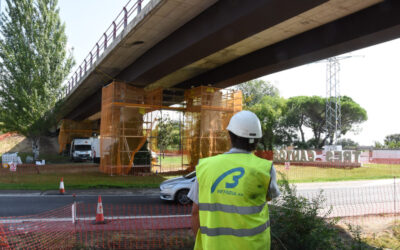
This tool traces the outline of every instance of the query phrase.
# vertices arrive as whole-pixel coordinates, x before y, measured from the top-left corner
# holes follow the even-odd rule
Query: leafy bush
[[[332,210],[330,209],[322,214],[318,213],[324,208],[325,199],[322,191],[316,197],[311,200],[305,198],[297,195],[295,186],[290,185],[286,177],[281,174],[282,180],[280,183],[281,194],[279,199],[274,200],[270,206],[271,234],[271,249],[301,249],[303,250],[312,249],[372,249],[358,238],[353,240],[348,234],[336,226],[338,219],[332,219],[328,218]]]

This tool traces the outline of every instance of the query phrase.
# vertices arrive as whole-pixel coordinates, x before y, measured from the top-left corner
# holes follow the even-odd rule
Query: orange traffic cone
[[[8,243],[8,241],[3,228],[1,224],[0,225],[0,249],[11,249]]]
[[[60,183],[59,190],[60,194],[63,194],[61,195],[65,194],[64,184],[63,179],[63,177],[62,177]]]
[[[97,210],[96,215],[96,219],[94,223],[95,224],[104,224],[106,223],[103,212],[103,207],[102,203],[101,196],[98,196]]]

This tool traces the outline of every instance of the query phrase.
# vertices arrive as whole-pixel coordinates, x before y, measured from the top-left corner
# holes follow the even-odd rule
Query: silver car
[[[195,171],[183,176],[171,179],[165,181],[160,184],[160,198],[163,200],[174,200],[183,205],[187,205],[187,204],[191,203],[191,201],[187,196],[188,193],[191,187],[193,182],[195,181],[196,173]]]

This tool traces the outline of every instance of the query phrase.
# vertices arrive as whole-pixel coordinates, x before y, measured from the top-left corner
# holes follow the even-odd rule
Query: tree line
[[[260,141],[259,148],[265,150],[272,150],[277,147],[293,145],[299,148],[321,148],[326,144],[332,144],[333,135],[326,130],[326,118],[325,113],[327,98],[316,96],[297,96],[286,99],[280,96],[279,90],[270,83],[260,80],[253,80],[238,85],[234,88],[241,90],[243,94],[243,102],[244,108],[253,112],[260,118],[262,124],[263,136]],[[343,136],[352,131],[357,131],[358,125],[367,120],[367,113],[365,109],[348,96],[341,96],[341,122],[342,124],[340,132]],[[311,130],[312,138],[306,138],[306,129]],[[356,143],[347,139],[342,142],[353,145]]]
[[[400,149],[400,134],[390,134],[385,137],[383,144],[377,141],[374,146],[378,149]]]

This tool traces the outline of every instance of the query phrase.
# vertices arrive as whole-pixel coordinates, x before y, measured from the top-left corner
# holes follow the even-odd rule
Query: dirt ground
[[[391,215],[374,215],[355,217],[347,218],[343,218],[339,221],[338,226],[354,237],[356,237],[355,233],[358,229],[362,241],[373,247],[381,249],[400,249],[400,226],[399,215],[389,214]],[[349,225],[351,225],[353,229],[349,229]]]
[[[346,229],[348,224],[352,225],[353,226],[359,226],[362,234],[374,234],[387,230],[391,229],[395,224],[396,222],[398,223],[400,218],[399,216],[391,215],[367,215],[369,216],[364,216],[347,218],[343,218],[339,221],[338,225]]]
[[[28,153],[32,152],[31,142],[24,136],[16,134],[11,135],[0,140],[0,155],[8,152],[24,152]],[[58,137],[42,137],[40,143],[40,152],[46,154],[57,154],[59,148],[58,141]]]

